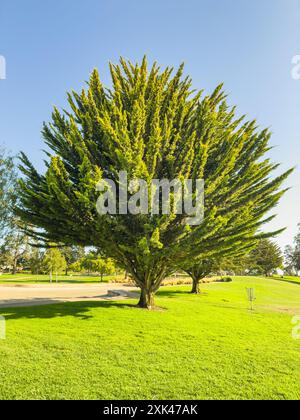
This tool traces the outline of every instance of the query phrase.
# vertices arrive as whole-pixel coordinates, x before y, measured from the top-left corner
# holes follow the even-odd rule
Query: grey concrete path
[[[0,308],[8,307],[27,306],[45,305],[63,302],[90,301],[115,300],[130,298],[137,298],[137,289],[120,284],[111,283],[93,284],[72,284],[72,285],[52,283],[48,285],[33,285],[29,284],[25,285],[0,285]]]

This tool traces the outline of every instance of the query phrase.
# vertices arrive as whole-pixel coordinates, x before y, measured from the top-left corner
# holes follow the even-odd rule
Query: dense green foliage
[[[85,269],[90,272],[94,272],[99,273],[101,277],[101,281],[103,281],[103,277],[106,273],[106,275],[110,275],[116,272],[116,268],[114,264],[112,259],[108,258],[101,257],[97,252],[91,252],[85,256],[80,262],[81,267]]]
[[[39,248],[32,248],[30,254],[29,260],[28,263],[28,267],[30,270],[32,274],[40,274],[47,271],[44,262],[44,252]]]
[[[29,258],[30,252],[29,239],[27,235],[16,226],[13,225],[11,220],[10,227],[6,234],[2,239],[2,244],[0,248],[0,266],[6,266],[10,267],[13,273],[16,273],[19,265],[26,265]]]
[[[147,312],[127,305],[135,302],[84,302],[29,308],[1,309],[0,314],[7,317],[7,340],[0,340],[0,358],[4,361],[0,365],[0,399],[9,399],[186,399],[299,399],[300,391],[299,348],[300,342],[292,339],[292,315],[299,313],[300,301],[300,286],[264,278],[235,279],[233,283],[203,285],[204,294],[196,296],[189,294],[189,287],[162,288],[157,297],[157,304],[168,310]],[[254,312],[249,313],[245,289],[248,285],[256,288],[257,299]]]
[[[50,148],[48,168],[44,175],[39,175],[26,156],[22,155],[22,170],[26,178],[21,182],[21,204],[16,213],[34,227],[27,232],[38,239],[71,245],[97,246],[121,267],[127,270],[141,290],[140,306],[153,307],[153,296],[174,265],[198,258],[211,258],[215,255],[229,251],[233,246],[247,249],[255,244],[258,229],[273,217],[263,218],[278,201],[284,192],[278,190],[291,171],[271,180],[270,175],[277,166],[264,156],[269,149],[269,130],[258,131],[255,121],[246,122],[235,116],[235,109],[227,106],[221,85],[209,96],[193,92],[191,78],[183,78],[183,65],[173,77],[171,68],[161,71],[156,64],[148,71],[146,59],[139,65],[134,65],[121,59],[120,65],[111,65],[112,89],[105,90],[95,69],[91,75],[86,92],[68,94],[70,111],[62,114],[55,108],[52,117],[52,123],[44,125],[43,134],[46,143]],[[205,179],[205,221],[196,227],[186,224],[188,214],[150,215],[99,215],[96,210],[96,186],[102,178],[109,178],[118,184],[118,171],[127,171],[129,181],[138,178],[144,179],[149,185],[153,179]]]
[[[85,253],[84,248],[82,247],[76,246],[72,245],[74,246],[65,246],[60,248],[60,251],[65,259],[66,263],[65,275],[66,274],[67,275],[70,268],[77,262],[82,258],[84,257]]]
[[[267,239],[263,239],[257,244],[255,248],[251,251],[247,260],[248,263],[247,266],[250,272],[252,272],[269,276],[274,273],[278,269],[283,268],[283,256],[281,251],[278,245],[271,241]]]
[[[57,275],[60,272],[64,271],[66,268],[67,264],[65,259],[58,248],[57,247],[53,247],[46,250],[43,260],[43,265],[45,268],[45,272],[49,273],[50,279],[51,282],[53,274]]]

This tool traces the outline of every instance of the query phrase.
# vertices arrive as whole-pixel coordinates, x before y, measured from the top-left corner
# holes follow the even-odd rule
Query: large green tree
[[[272,217],[264,217],[284,193],[279,188],[291,171],[273,179],[269,176],[277,166],[264,156],[269,149],[269,130],[258,131],[256,122],[235,117],[235,109],[228,106],[221,85],[208,97],[192,90],[192,83],[189,77],[183,78],[183,66],[174,74],[171,68],[161,70],[155,63],[149,70],[145,58],[140,65],[120,60],[120,64],[110,65],[112,89],[105,89],[96,70],[92,73],[86,91],[68,93],[70,109],[63,113],[54,108],[51,124],[44,124],[43,136],[50,149],[46,174],[39,174],[23,153],[21,169],[26,178],[21,182],[21,204],[17,210],[18,215],[25,221],[41,229],[29,229],[28,233],[42,240],[98,247],[121,267],[127,270],[141,290],[140,307],[151,308],[154,304],[154,295],[174,265],[196,258],[212,258],[221,246],[224,252],[237,244],[255,243],[258,228]],[[98,214],[95,203],[99,195],[96,186],[105,177],[119,183],[118,171],[127,171],[128,180],[143,179],[149,186],[153,179],[205,180],[205,219],[200,225],[189,225],[189,216],[185,210],[180,214],[175,214],[173,204],[171,214]]]

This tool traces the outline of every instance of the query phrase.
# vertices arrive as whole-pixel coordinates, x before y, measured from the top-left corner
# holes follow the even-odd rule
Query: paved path
[[[109,283],[105,283],[92,285],[88,284],[79,284],[73,285],[59,284],[53,283],[55,284],[43,285],[0,285],[0,308],[6,307],[29,306],[52,304],[62,302],[91,301],[113,300],[131,298],[136,298],[137,296],[135,288],[126,286],[121,284]]]

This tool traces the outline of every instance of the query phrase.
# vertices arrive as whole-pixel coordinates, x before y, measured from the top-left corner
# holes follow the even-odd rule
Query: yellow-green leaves
[[[153,293],[173,266],[182,262],[248,248],[255,242],[257,230],[268,220],[264,217],[278,202],[283,192],[280,187],[291,171],[272,180],[272,173],[276,166],[265,155],[269,149],[269,130],[259,132],[255,121],[243,122],[244,117],[236,117],[236,110],[227,105],[221,84],[212,93],[202,98],[201,91],[193,91],[191,79],[184,76],[183,64],[175,73],[171,67],[161,70],[156,63],[149,67],[145,56],[141,63],[132,63],[122,58],[118,64],[110,64],[111,89],[104,88],[96,69],[92,73],[86,89],[68,94],[69,110],[64,112],[54,109],[51,123],[43,126],[43,136],[49,149],[46,175],[39,175],[25,155],[21,155],[24,180],[21,184],[19,216],[33,225],[31,234],[56,242],[76,243],[100,247],[106,255],[113,258],[131,273],[138,285],[147,285]],[[185,208],[181,213],[175,211],[178,194],[172,191],[155,212],[109,214],[99,215],[96,210],[97,193],[95,184],[102,179],[116,180],[116,194],[120,194],[119,171],[127,173],[128,181],[142,179],[149,188],[153,180],[172,182],[179,179],[182,184],[188,179],[194,186],[199,179],[205,180],[205,218],[199,225],[192,225]],[[133,195],[129,190],[123,207]],[[149,205],[152,197],[151,191],[147,197]],[[195,191],[190,196],[195,203]],[[162,211],[169,206],[170,211]]]
[[[150,240],[150,243],[153,248],[161,249],[163,248],[163,244],[160,241],[160,233],[159,228],[156,228],[153,233]]]

